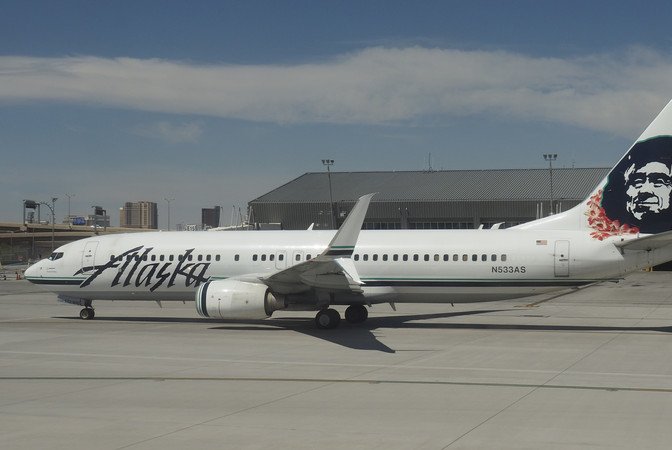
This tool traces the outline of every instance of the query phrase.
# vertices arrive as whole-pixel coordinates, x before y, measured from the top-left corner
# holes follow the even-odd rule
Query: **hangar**
[[[336,229],[343,221],[359,196],[373,192],[377,192],[370,206],[363,229],[450,229],[489,228],[498,223],[503,227],[515,225],[548,215],[552,207],[554,213],[569,209],[585,199],[588,195],[608,173],[609,168],[554,168],[552,172],[547,169],[452,170],[430,171],[328,172],[309,172],[249,202],[250,222],[260,224],[279,224],[282,229],[307,229],[312,223],[315,229]]]

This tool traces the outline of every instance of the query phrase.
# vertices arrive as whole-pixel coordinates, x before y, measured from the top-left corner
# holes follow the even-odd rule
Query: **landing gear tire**
[[[86,320],[90,320],[94,318],[95,316],[95,312],[94,312],[93,308],[88,307],[82,309],[79,314],[81,319]]]
[[[337,310],[331,309],[320,310],[315,317],[315,321],[318,328],[323,329],[331,329],[335,328],[339,325],[341,318]]]
[[[352,324],[356,324],[364,322],[368,317],[368,312],[367,308],[363,305],[350,305],[345,312],[345,317],[346,321]]]

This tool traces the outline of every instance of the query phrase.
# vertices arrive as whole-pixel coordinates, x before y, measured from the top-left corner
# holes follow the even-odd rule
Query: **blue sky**
[[[322,171],[321,158],[335,158],[334,171],[425,169],[429,152],[435,169],[545,167],[541,153],[559,153],[558,166],[611,166],[672,96],[672,6],[669,2],[535,1],[404,2],[392,1],[275,1],[197,2],[193,1],[45,2],[5,0],[0,23],[0,221],[20,220],[22,198],[45,200],[57,196],[57,216],[67,214],[67,193],[72,194],[72,213],[87,214],[96,203],[113,212],[113,224],[119,223],[116,211],[125,201],[147,200],[159,202],[161,226],[167,221],[164,197],[172,198],[171,223],[199,223],[201,206],[223,205],[228,222],[228,211],[308,171]]]

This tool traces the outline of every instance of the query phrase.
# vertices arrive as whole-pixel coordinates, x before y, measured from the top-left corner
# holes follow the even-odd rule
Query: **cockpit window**
[[[58,260],[59,259],[63,257],[64,253],[62,252],[55,252],[51,254],[48,259],[52,261]]]

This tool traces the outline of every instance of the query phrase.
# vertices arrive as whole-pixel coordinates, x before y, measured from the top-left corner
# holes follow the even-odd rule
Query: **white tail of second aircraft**
[[[672,230],[672,100],[666,106],[646,129],[635,143],[594,190],[584,202],[565,212],[514,227],[519,229],[568,230],[586,230],[593,237],[600,240],[613,236],[648,234],[654,234]]]

